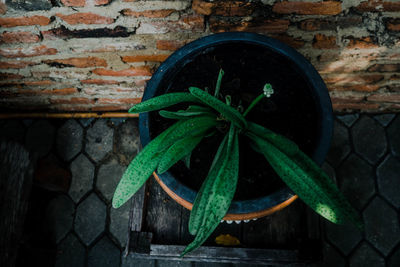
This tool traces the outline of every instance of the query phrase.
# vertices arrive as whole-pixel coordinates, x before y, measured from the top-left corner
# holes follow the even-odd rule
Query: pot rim
[[[294,49],[279,41],[263,35],[253,33],[241,32],[230,32],[228,33],[220,33],[200,38],[184,46],[176,51],[165,61],[160,66],[147,84],[142,100],[144,101],[154,96],[162,79],[183,68],[190,61],[192,57],[213,46],[231,43],[245,43],[259,45],[276,52],[289,59],[301,72],[310,84],[319,103],[317,103],[318,120],[321,126],[318,130],[317,134],[318,138],[316,148],[313,153],[312,157],[315,162],[320,165],[322,164],[329,148],[333,128],[332,107],[328,91],[325,84],[320,76],[313,66],[299,53]],[[263,215],[249,218],[262,217],[285,207],[294,201],[297,197],[287,186],[267,196],[247,200],[233,201],[228,212],[231,217],[235,215],[233,220],[248,219],[246,214]],[[177,180],[168,171],[160,175],[155,174],[155,178],[166,192],[183,206],[190,209],[190,205],[186,203],[193,203],[197,193]],[[143,146],[147,145],[150,141],[149,121],[149,113],[141,113],[139,116],[139,129],[141,142]]]

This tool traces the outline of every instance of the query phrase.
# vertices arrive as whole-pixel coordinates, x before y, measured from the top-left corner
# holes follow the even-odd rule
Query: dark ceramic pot
[[[262,89],[261,85],[253,81],[262,80],[271,81],[276,93],[275,101],[266,102],[264,109],[268,118],[267,127],[291,138],[303,149],[296,139],[305,142],[304,151],[312,157],[317,164],[322,164],[328,151],[332,134],[333,123],[332,108],[328,92],[322,79],[312,65],[298,52],[277,40],[261,35],[250,33],[235,32],[217,34],[201,38],[184,46],[171,55],[159,68],[148,83],[143,97],[143,101],[174,90],[180,86],[180,79],[200,63],[204,62],[204,71],[197,69],[193,71],[193,86],[202,87],[202,74],[209,72],[216,74],[218,69],[222,67],[225,71],[225,76],[230,72],[240,77],[241,87]],[[268,215],[287,206],[298,197],[288,187],[284,186],[265,195],[233,201],[224,220],[248,220]],[[186,208],[191,209],[196,195],[196,191],[175,178],[173,173],[169,171],[161,175],[155,174],[155,178],[165,191],[175,200]],[[143,147],[150,142],[155,122],[149,113],[144,113],[139,116],[140,137]],[[209,66],[203,58],[216,58],[217,66]],[[282,123],[283,127],[275,126],[274,120],[288,123]],[[259,92],[248,92],[256,96]],[[308,114],[303,115],[304,109]]]

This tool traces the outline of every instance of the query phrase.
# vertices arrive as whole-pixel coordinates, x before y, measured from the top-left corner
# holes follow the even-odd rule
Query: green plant
[[[246,120],[246,116],[263,97],[270,97],[273,92],[271,85],[266,83],[263,92],[249,106],[243,113],[231,106],[230,96],[225,96],[225,103],[219,99],[219,94],[221,82],[224,72],[221,70],[218,76],[214,96],[205,91],[195,87],[189,87],[189,93],[170,93],[156,97],[133,106],[128,112],[137,113],[158,110],[183,102],[190,103],[187,109],[174,112],[162,110],[158,113],[164,117],[178,121],[154,139],[143,149],[129,165],[120,182],[115,192],[113,200],[113,207],[118,208],[128,200],[145,182],[155,170],[160,174],[166,171],[179,160],[184,160],[189,166],[191,152],[199,144],[202,139],[212,135],[216,130],[226,129],[224,138],[219,147],[211,165],[208,174],[197,195],[189,218],[189,232],[196,237],[183,251],[182,256],[200,246],[211,234],[228,211],[236,189],[239,170],[239,135],[244,135],[250,139],[252,148],[257,152],[262,154],[280,177],[303,201],[323,217],[334,223],[343,223],[349,220],[362,229],[362,222],[357,212],[353,209],[328,176],[292,141],[253,122]]]

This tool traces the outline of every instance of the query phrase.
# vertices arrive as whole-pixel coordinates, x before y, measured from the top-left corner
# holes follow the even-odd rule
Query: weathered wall
[[[134,103],[139,101],[146,82],[159,64],[172,52],[190,40],[217,32],[230,31],[251,31],[274,37],[294,47],[311,61],[327,83],[336,111],[384,111],[400,109],[400,0],[360,0],[326,1],[311,0],[297,1],[262,0],[221,1],[189,0],[166,1],[104,0],[5,0],[0,0],[0,70],[0,108],[69,111],[104,111],[125,110]]]

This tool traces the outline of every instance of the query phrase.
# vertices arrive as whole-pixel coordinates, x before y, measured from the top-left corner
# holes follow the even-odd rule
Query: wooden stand
[[[152,177],[147,183],[132,199],[130,219],[130,234],[126,253],[127,257],[137,258],[210,262],[231,263],[241,263],[283,265],[293,264],[300,266],[313,262],[317,262],[321,257],[322,253],[320,236],[319,217],[311,211],[299,200],[288,207],[270,216],[245,223],[236,224],[221,223],[204,245],[183,258],[179,257],[185,246],[190,243],[193,239],[188,230],[189,211],[175,203],[161,188]],[[233,247],[226,247],[218,246],[214,241],[219,234],[229,234],[240,239],[241,245]]]

